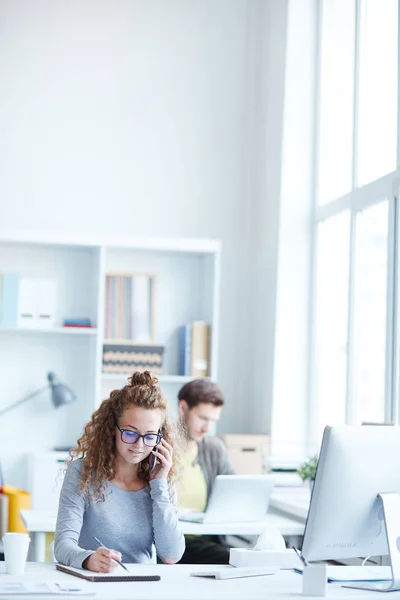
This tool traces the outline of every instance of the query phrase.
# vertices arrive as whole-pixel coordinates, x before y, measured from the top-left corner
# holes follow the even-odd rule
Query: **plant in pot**
[[[318,460],[318,456],[313,456],[308,458],[305,462],[301,464],[297,471],[298,475],[299,475],[303,482],[309,481],[310,489],[312,490],[315,478],[317,468]]]

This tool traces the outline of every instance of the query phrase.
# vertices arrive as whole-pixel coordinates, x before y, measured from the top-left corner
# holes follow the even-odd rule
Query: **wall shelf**
[[[193,378],[189,376],[171,375],[166,375],[162,374],[157,376],[160,383],[171,383],[184,384],[192,380]],[[126,383],[127,378],[133,373],[102,373],[103,380],[108,381],[112,381]]]
[[[92,336],[97,334],[97,328],[67,327],[42,328],[36,327],[37,328],[26,327],[0,327],[0,333],[4,332],[7,333],[40,333],[44,334],[81,335],[92,335]]]

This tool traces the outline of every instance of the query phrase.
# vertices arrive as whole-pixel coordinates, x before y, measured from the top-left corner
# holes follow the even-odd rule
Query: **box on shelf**
[[[267,473],[269,469],[268,460],[270,445],[270,439],[268,435],[246,434],[221,434],[220,437],[226,446],[231,463],[237,474],[262,474]]]
[[[164,346],[160,345],[152,345],[117,343],[106,342],[103,346],[103,364],[102,369],[104,373],[131,373],[135,371],[143,371],[147,370],[157,375],[162,374]]]

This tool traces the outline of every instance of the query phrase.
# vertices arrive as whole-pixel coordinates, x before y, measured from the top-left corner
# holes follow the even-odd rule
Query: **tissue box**
[[[276,566],[282,569],[292,569],[301,565],[298,557],[293,549],[277,550],[254,550],[242,548],[230,548],[230,555],[229,564],[236,567],[255,567]]]

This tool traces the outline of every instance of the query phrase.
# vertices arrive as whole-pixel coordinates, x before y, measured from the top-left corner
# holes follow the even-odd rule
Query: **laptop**
[[[219,475],[215,479],[207,507],[205,512],[199,512],[186,509],[179,510],[178,516],[179,520],[207,524],[239,522],[258,522],[264,520],[268,507],[274,484],[274,477],[270,475]]]

